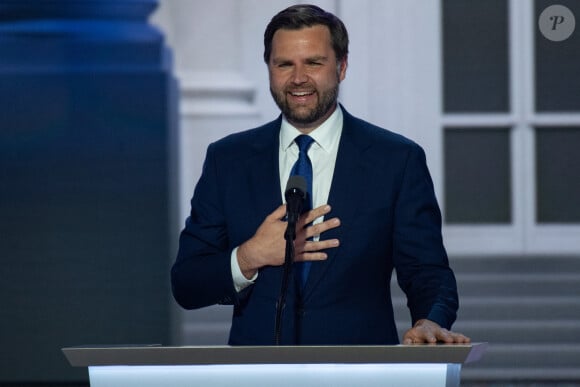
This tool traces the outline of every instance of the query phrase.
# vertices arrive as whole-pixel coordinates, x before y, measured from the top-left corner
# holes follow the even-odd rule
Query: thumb
[[[286,204],[282,204],[271,213],[268,217],[272,219],[273,220],[282,220],[286,215]]]

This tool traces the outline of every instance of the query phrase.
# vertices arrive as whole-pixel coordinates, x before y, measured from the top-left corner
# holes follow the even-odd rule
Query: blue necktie
[[[299,151],[298,159],[292,168],[290,174],[291,176],[298,175],[303,176],[306,181],[308,190],[304,206],[304,211],[312,210],[312,186],[313,174],[311,161],[307,153],[309,148],[314,141],[314,139],[307,135],[300,135],[293,140],[298,145]],[[296,262],[294,265],[301,288],[303,288],[306,282],[310,270],[311,262]]]

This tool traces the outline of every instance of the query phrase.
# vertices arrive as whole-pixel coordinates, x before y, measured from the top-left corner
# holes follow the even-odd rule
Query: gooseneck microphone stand
[[[287,203],[287,227],[284,236],[286,241],[285,254],[285,258],[283,268],[283,274],[280,293],[276,307],[275,330],[275,345],[280,345],[281,341],[282,321],[282,315],[285,307],[288,290],[294,259],[294,241],[296,237],[296,224],[301,213],[306,195],[306,180],[301,176],[291,176],[287,184],[287,188],[285,192],[285,196]]]

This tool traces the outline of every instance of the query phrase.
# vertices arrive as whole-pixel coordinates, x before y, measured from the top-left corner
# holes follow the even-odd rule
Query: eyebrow
[[[316,62],[323,61],[323,62],[328,60],[328,57],[326,56],[316,56],[312,57],[306,58],[306,60],[312,62]]]
[[[305,58],[304,61],[309,62],[317,62],[321,61],[324,62],[328,61],[328,57],[323,55],[317,55],[319,56],[314,56]],[[292,63],[293,61],[292,59],[284,58],[272,58],[273,63],[275,64],[288,63]]]

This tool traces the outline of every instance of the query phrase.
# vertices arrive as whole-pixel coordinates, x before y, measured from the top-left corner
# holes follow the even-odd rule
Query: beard
[[[289,122],[299,125],[309,125],[323,118],[336,105],[339,91],[339,85],[338,83],[333,87],[323,91],[316,91],[318,98],[318,102],[314,107],[310,108],[306,106],[290,106],[287,97],[287,89],[276,92],[270,87],[271,94],[275,102],[283,114]]]

